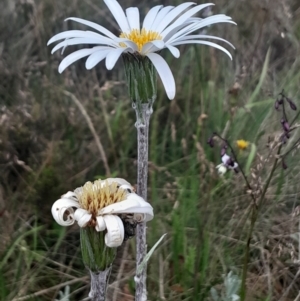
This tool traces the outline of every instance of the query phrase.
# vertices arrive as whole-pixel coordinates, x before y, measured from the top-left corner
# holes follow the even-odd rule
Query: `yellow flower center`
[[[146,43],[156,40],[162,40],[162,36],[160,36],[158,32],[153,31],[149,31],[143,28],[141,31],[137,29],[133,29],[130,33],[124,33],[122,32],[119,37],[121,38],[125,38],[130,40],[136,44],[138,48],[139,53],[140,52],[142,48]],[[118,44],[122,47],[126,47],[126,45],[127,44],[123,43]]]
[[[249,144],[250,143],[244,140],[237,140],[236,142],[238,147],[240,150],[245,150],[248,146]]]
[[[88,182],[83,186],[81,191],[77,192],[76,193],[81,207],[91,213],[94,217],[97,216],[99,210],[109,205],[125,200],[128,193],[123,189],[118,188],[120,184],[114,183],[110,184],[106,183],[103,186],[103,181],[97,179],[94,183]]]

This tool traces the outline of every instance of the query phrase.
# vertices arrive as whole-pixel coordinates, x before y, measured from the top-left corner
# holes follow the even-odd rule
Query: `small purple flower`
[[[238,167],[238,163],[233,160],[230,156],[225,153],[222,157],[221,159],[223,163],[227,168],[232,169],[236,169]]]

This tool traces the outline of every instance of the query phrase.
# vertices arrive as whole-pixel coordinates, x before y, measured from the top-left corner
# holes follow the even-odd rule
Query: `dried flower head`
[[[73,225],[76,220],[80,227],[93,227],[97,231],[107,231],[105,238],[105,242],[108,247],[116,247],[121,245],[124,240],[125,233],[124,226],[130,223],[134,224],[145,221],[150,221],[153,217],[153,210],[152,206],[139,196],[133,192],[133,188],[128,182],[123,179],[117,178],[111,178],[104,180],[98,180],[93,183],[88,182],[82,187],[78,188],[73,192],[68,192],[53,204],[52,209],[52,214],[57,223],[63,226]]]

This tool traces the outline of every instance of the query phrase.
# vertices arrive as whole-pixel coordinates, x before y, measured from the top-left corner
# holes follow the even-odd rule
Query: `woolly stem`
[[[141,196],[147,202],[147,189],[148,167],[148,139],[149,125],[150,117],[152,113],[152,102],[148,103],[133,103],[133,108],[135,109],[137,121],[136,121],[135,125],[137,129],[138,156],[137,171],[138,174],[137,179],[137,194]],[[136,263],[137,267],[141,264],[147,252],[146,235],[146,223],[140,223],[137,225],[136,234],[137,261]],[[136,274],[135,279],[136,288],[135,299],[137,301],[147,301],[146,278],[146,267],[141,272]]]
[[[91,286],[89,296],[91,301],[105,301],[106,297],[106,292],[110,274],[112,266],[107,267],[104,271],[94,272],[90,270],[91,280]]]

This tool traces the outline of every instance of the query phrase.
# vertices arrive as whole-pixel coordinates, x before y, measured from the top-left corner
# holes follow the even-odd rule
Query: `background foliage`
[[[263,183],[270,172],[272,157],[265,163],[267,139],[273,140],[281,132],[280,118],[273,105],[275,97],[283,89],[299,105],[299,71],[300,5],[298,0],[249,1],[235,0],[216,0],[212,13],[224,13],[231,16],[239,25],[217,25],[207,29],[209,33],[225,38],[236,46],[232,62],[221,52],[205,46],[181,46],[181,58],[177,60],[165,51],[165,56],[173,71],[177,86],[176,100],[168,101],[161,83],[151,122],[149,164],[149,200],[155,209],[156,217],[148,226],[148,245],[152,247],[163,233],[169,233],[151,259],[148,269],[149,300],[211,300],[211,289],[224,296],[223,276],[232,270],[235,275],[241,275],[242,260],[248,227],[247,210],[250,203],[241,174],[227,173],[223,179],[216,174],[215,166],[221,162],[218,148],[211,149],[205,142],[214,130],[231,141],[234,146],[237,139],[245,139],[251,143],[256,155],[249,161],[251,148],[237,154],[243,166],[248,166],[247,175],[252,182],[259,176]],[[102,64],[91,71],[84,70],[84,60],[72,65],[60,76],[56,70],[62,57],[58,52],[52,56],[46,44],[49,38],[62,30],[80,28],[77,24],[62,21],[67,17],[74,16],[92,20],[119,32],[105,5],[99,0],[1,0],[0,5],[0,273],[0,300],[54,300],[66,286],[70,286],[70,300],[81,300],[89,294],[88,278],[80,257],[79,232],[76,226],[67,229],[56,225],[50,213],[51,205],[60,195],[81,185],[87,181],[112,175],[124,178],[134,184],[136,180],[136,142],[135,117],[126,91],[122,61],[109,73]],[[278,169],[267,193],[267,203],[260,214],[251,243],[251,261],[247,275],[248,300],[299,300],[299,237],[297,210],[299,199],[299,154],[293,152],[286,162],[289,167],[286,171]],[[133,284],[135,249],[135,241],[131,240],[119,249],[108,294],[110,300],[133,300]],[[138,5],[144,12],[161,1],[120,1],[123,7]],[[254,170],[260,162],[264,162],[262,171],[257,174]],[[163,1],[163,5],[176,5],[181,1]],[[95,134],[90,130],[85,113],[95,129]],[[103,145],[105,156],[99,150],[99,143]],[[65,50],[65,55],[74,49]]]

